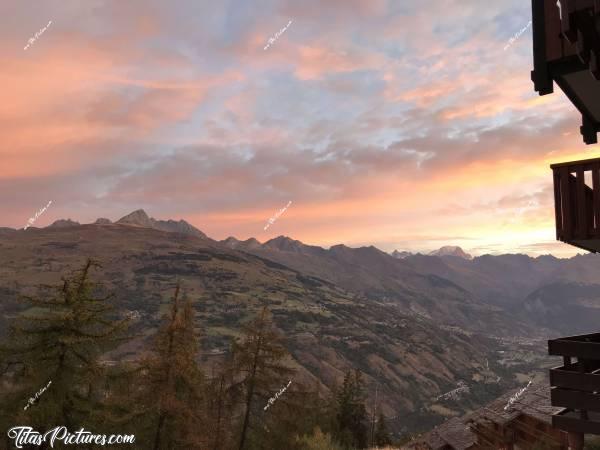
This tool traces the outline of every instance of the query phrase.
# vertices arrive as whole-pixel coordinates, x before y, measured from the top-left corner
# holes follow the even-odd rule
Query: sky
[[[88,224],[101,216],[114,220],[140,208],[156,219],[184,219],[215,239],[256,237],[261,242],[282,235],[324,247],[341,243],[350,246],[373,245],[383,250],[431,251],[444,245],[458,245],[475,255],[505,253],[572,255],[578,250],[555,240],[551,163],[597,157],[598,145],[585,146],[579,134],[580,116],[558,87],[553,95],[539,97],[532,85],[531,4],[519,0],[486,3],[479,0],[294,0],[287,1],[121,0],[3,0],[0,9],[0,226],[20,228],[51,201],[33,226],[43,227],[62,217]]]

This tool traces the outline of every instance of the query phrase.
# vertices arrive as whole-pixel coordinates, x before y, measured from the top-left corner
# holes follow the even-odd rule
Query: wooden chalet
[[[586,144],[597,143],[597,133],[600,129],[600,0],[532,0],[534,69],[531,76],[536,91],[541,95],[551,94],[555,82],[582,115],[581,133]],[[548,341],[549,354],[563,357],[563,365],[550,370],[551,404],[562,409],[552,417],[553,426],[569,433],[571,448],[582,449],[584,434],[600,434],[600,333],[587,335],[564,337]],[[551,165],[554,183],[556,234],[558,240],[594,253],[600,251],[600,158]]]
[[[569,434],[554,427],[552,417],[563,408],[551,406],[550,387],[542,383],[534,383],[518,396],[520,389],[513,390],[491,402],[485,406],[461,418],[453,418],[438,426],[405,448],[413,450],[489,450],[493,449],[518,450],[528,450],[541,447],[547,450],[569,450]],[[511,406],[506,408],[512,398]]]
[[[598,20],[600,9],[600,0],[532,0],[532,22],[534,69],[531,74],[535,89],[541,96],[553,93],[553,83],[557,84],[582,115],[581,133],[586,144],[597,143],[597,133],[600,129],[600,48]]]
[[[563,357],[563,365],[550,370],[550,383],[552,387],[551,404],[565,408],[553,417],[553,423],[558,428],[572,432],[580,435],[578,439],[582,440],[585,433],[600,435],[600,333],[567,337],[549,340],[549,354]]]
[[[552,406],[550,398],[550,389],[547,385],[540,383],[533,383],[521,395],[517,395],[521,389],[516,389],[498,398],[482,408],[467,416],[466,421],[476,438],[476,445],[473,449],[500,449],[511,450],[541,448],[549,450],[565,450],[569,448],[568,433],[554,427],[552,417],[562,409]]]

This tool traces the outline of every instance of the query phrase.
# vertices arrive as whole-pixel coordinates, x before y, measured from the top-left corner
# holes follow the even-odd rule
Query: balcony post
[[[554,194],[555,212],[556,234],[556,240],[563,240],[563,214],[561,204],[560,179],[560,174],[557,169],[553,169]],[[600,190],[600,184],[599,187]]]
[[[571,202],[572,202],[570,185],[569,180],[570,176],[570,171],[568,167],[561,167],[560,170],[561,195],[562,205],[563,233],[565,240],[573,240],[573,231],[572,208]]]
[[[577,358],[579,373],[583,374],[587,373],[586,368],[586,360],[581,358]],[[587,410],[581,409],[580,412],[580,416],[581,420],[588,420],[588,415]]]

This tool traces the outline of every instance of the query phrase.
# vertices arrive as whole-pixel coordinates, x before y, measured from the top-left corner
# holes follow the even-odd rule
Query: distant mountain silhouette
[[[153,228],[154,222],[147,214],[143,209],[138,209],[123,217],[116,222],[118,224],[135,225],[144,227],[149,228]]]
[[[208,239],[205,234],[184,220],[174,221],[176,220],[157,220],[148,216],[146,212],[142,209],[138,209],[120,219],[113,224],[108,218],[99,218],[92,224],[105,226],[110,225],[121,225],[134,226],[153,229],[168,232],[173,232]],[[73,221],[70,219],[60,219],[45,228],[64,228],[82,226],[79,222]]]
[[[461,247],[455,246],[444,246],[430,253],[431,256],[453,256],[463,258],[468,260],[472,260],[472,256],[463,251]]]
[[[250,238],[244,241],[241,241],[233,237],[228,237],[227,239],[220,241],[224,245],[231,249],[244,250],[250,250],[260,248],[262,244],[254,238]]]
[[[413,253],[405,251],[403,251],[399,252],[398,250],[394,250],[391,254],[394,258],[404,259],[405,258],[413,255]]]
[[[176,221],[172,220],[163,221],[149,217],[143,209],[139,209],[123,217],[116,222],[115,224],[140,226],[142,227],[155,229],[168,232],[176,232],[184,234],[204,238],[208,238],[205,234],[190,224],[183,220]]]
[[[298,240],[292,239],[286,236],[279,236],[266,242],[262,246],[262,248],[268,250],[275,250],[283,252],[289,252],[310,255],[322,255],[328,252],[326,250],[318,246],[307,245]]]
[[[78,226],[82,225],[79,222],[73,221],[70,219],[59,219],[54,222],[50,225],[45,228],[64,228]]]

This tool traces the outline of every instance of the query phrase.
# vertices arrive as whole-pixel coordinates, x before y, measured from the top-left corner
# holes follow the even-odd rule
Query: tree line
[[[374,428],[367,417],[365,385],[360,371],[347,372],[341,384],[324,393],[318,386],[306,386],[294,379],[290,356],[267,308],[263,308],[254,318],[240,326],[240,336],[233,340],[222,362],[205,371],[198,363],[200,325],[196,321],[194,304],[178,281],[175,287],[159,327],[135,361],[109,366],[102,362],[102,356],[135,337],[130,330],[131,318],[120,318],[113,301],[113,295],[102,295],[104,288],[92,280],[93,271],[100,266],[89,259],[81,269],[63,277],[60,285],[43,287],[50,293],[41,297],[21,296],[26,311],[14,318],[0,347],[0,421],[7,449],[13,447],[6,432],[12,427],[26,425],[42,433],[57,426],[66,426],[71,433],[82,428],[97,434],[134,434],[136,443],[114,447],[160,450],[194,449],[211,450],[257,450],[261,449],[328,450],[364,449],[371,445],[387,445],[390,441],[381,412]],[[291,386],[270,403],[269,399],[284,386]],[[44,386],[49,386],[34,399],[30,397]],[[33,448],[49,449],[47,442]],[[80,448],[92,449],[91,443]]]

